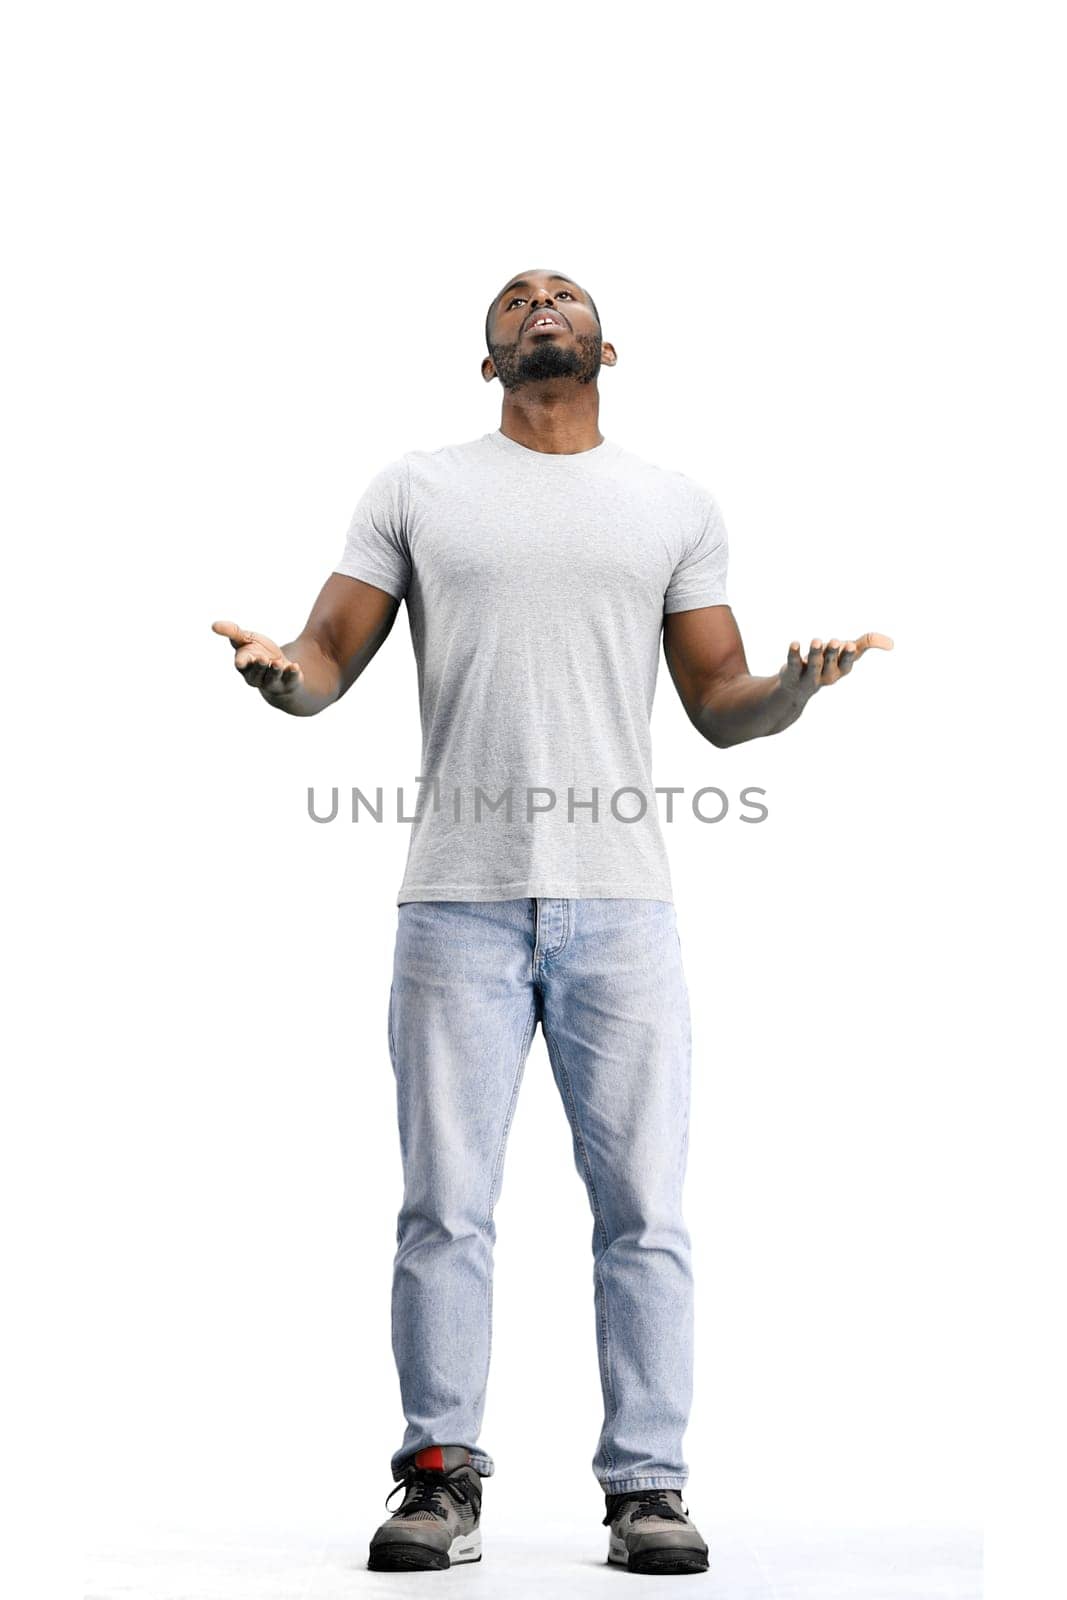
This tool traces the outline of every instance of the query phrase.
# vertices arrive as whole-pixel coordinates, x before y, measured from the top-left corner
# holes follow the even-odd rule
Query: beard
[[[596,379],[602,363],[602,340],[600,334],[586,335],[578,334],[568,346],[543,336],[532,343],[528,349],[522,349],[520,344],[491,346],[490,351],[501,385],[508,390],[517,389],[526,383],[570,377],[579,383],[588,384]]]

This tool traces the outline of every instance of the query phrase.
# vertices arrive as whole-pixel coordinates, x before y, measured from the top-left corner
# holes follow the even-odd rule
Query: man
[[[402,455],[375,475],[355,510],[342,556],[297,640],[282,647],[231,622],[213,625],[234,644],[236,668],[272,707],[311,716],[342,697],[381,646],[405,598],[418,669],[423,741],[419,796],[402,887],[388,1021],[404,1173],[392,1296],[392,1335],[407,1429],[390,1467],[404,1501],[371,1539],[373,1569],[439,1568],[481,1558],[481,1484],[495,1463],[479,1442],[490,1356],[494,1220],[506,1142],[533,1033],[540,1022],[593,1214],[594,1299],[604,1421],[592,1466],[605,1495],[610,1559],[638,1572],[704,1572],[708,1549],[681,1500],[689,1472],[681,1450],[692,1395],[693,1297],[689,1235],[680,1209],[688,1139],[690,1060],[689,1010],[669,874],[651,778],[649,725],[661,633],[670,673],[692,723],[719,748],[784,730],[822,686],[840,681],[867,649],[892,647],[881,634],[792,646],[775,676],[752,677],[726,594],[727,537],[715,499],[687,475],[653,465],[602,436],[598,426],[600,366],[617,364],[591,295],[566,275],[531,269],[508,283],[488,308],[483,379],[503,384],[501,428],[466,443]]]

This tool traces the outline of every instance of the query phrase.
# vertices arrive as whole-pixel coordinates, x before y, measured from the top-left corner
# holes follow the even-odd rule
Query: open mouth
[[[566,325],[562,318],[554,313],[540,313],[528,321],[522,332],[526,333],[555,331],[566,331]]]

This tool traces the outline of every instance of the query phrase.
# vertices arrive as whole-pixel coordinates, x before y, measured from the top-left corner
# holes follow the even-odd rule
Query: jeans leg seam
[[[488,1229],[491,1224],[500,1175],[502,1168],[507,1139],[515,1108],[520,1081],[536,1023],[537,1008],[535,1000],[531,1006],[520,1048],[508,1107],[491,1176],[487,1215],[482,1224],[483,1229]],[[486,1276],[487,1358],[483,1386],[483,1394],[487,1388],[491,1364],[492,1340],[493,1284],[492,1264],[490,1260]]]
[[[499,1141],[491,1177],[488,1207],[482,1226],[487,1228],[492,1219],[508,1134],[513,1118],[521,1076],[531,1042],[536,1021],[536,1003],[531,1006],[522,1039],[509,1102],[501,1135]]]
[[[571,1083],[561,1053],[546,1032],[545,1039],[550,1058],[558,1067],[562,1086],[565,1092],[565,1104],[585,1170],[597,1227],[605,1249],[608,1243],[608,1235],[584,1138],[581,1131]],[[614,1421],[618,1413],[618,1403],[613,1376],[606,1292],[599,1257],[594,1260],[594,1275],[600,1286],[603,1364],[611,1406],[609,1424]],[[613,1457],[606,1471],[614,1471],[615,1463]]]
[[[692,1039],[691,1022],[687,1020],[685,1042],[686,1075],[685,1096],[685,1115],[680,1154],[679,1188],[680,1194],[684,1188],[688,1159],[689,1142],[692,1102]],[[687,1010],[689,1002],[686,998]]]

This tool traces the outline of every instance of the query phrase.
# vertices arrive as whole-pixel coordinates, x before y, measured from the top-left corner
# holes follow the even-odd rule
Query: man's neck
[[[518,397],[506,396],[503,404],[500,430],[505,436],[530,449],[551,454],[572,454],[595,448],[604,442],[598,423],[599,397],[595,390],[576,398],[573,382],[562,392],[559,386],[544,384],[545,393],[536,395],[527,392]]]

